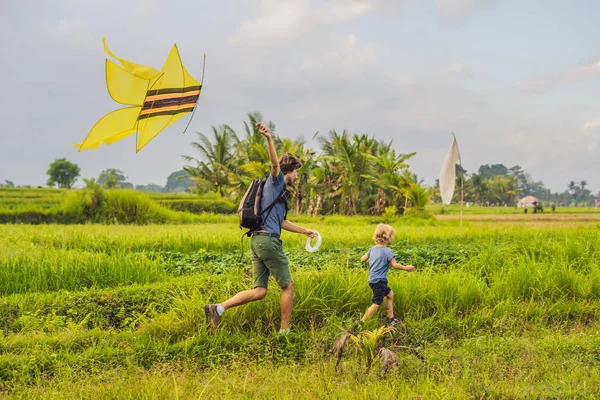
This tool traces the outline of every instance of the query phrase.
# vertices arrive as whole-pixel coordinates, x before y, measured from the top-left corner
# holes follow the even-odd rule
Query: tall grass
[[[173,211],[152,201],[148,194],[129,190],[105,190],[94,189],[70,192],[65,198],[64,207],[65,213],[79,217],[84,222],[128,224],[143,225],[153,223],[180,222],[191,222],[197,219],[193,214]]]
[[[1,257],[0,262],[0,295],[32,292],[66,290],[79,290],[95,287],[111,287],[136,283],[145,283],[157,281],[165,277],[164,269],[155,261],[149,259],[143,254],[118,251],[109,254],[57,249],[52,251],[39,250],[33,246],[26,252],[19,252],[8,257]]]
[[[150,281],[157,279],[155,272],[165,267],[153,254],[172,252],[192,254],[204,252],[198,263],[219,264],[226,269],[228,263],[235,265],[234,259],[240,252],[241,231],[233,224],[215,224],[137,227],[133,226],[0,226],[0,275],[6,284],[0,286],[2,292],[37,290],[73,289],[81,279],[81,288],[93,285],[110,286],[117,275],[120,283]],[[597,279],[600,262],[600,233],[594,227],[556,230],[523,229],[506,227],[486,230],[438,226],[434,227],[399,227],[396,240],[392,247],[399,262],[416,265],[419,279],[443,273],[446,278],[469,280],[459,284],[469,287],[484,285],[486,291],[494,290],[499,299],[512,298],[529,299],[533,297],[553,300],[565,296],[578,298],[598,296]],[[293,267],[325,270],[340,267],[365,269],[358,259],[371,245],[372,226],[349,225],[341,232],[336,225],[321,224],[309,225],[319,230],[325,240],[320,252],[309,255],[303,251],[305,236],[284,233],[283,239]],[[63,286],[55,277],[63,273],[69,278]],[[450,282],[447,291],[458,283]]]
[[[397,237],[392,247],[399,262],[416,265],[416,272],[389,271],[389,284],[395,294],[395,313],[408,324],[411,334],[403,341],[425,355],[426,363],[410,355],[401,355],[401,367],[385,380],[374,372],[366,375],[351,352],[338,373],[326,357],[338,332],[361,316],[371,300],[366,268],[358,259],[372,244],[374,225],[361,218],[306,219],[301,224],[319,231],[325,240],[319,253],[305,253],[303,235],[282,234],[295,282],[292,335],[278,337],[280,291],[272,281],[266,299],[227,311],[214,337],[205,332],[203,305],[220,301],[252,285],[249,257],[238,263],[240,231],[232,217],[207,217],[195,225],[168,225],[0,226],[0,394],[28,397],[118,397],[115,393],[159,393],[169,398],[174,378],[182,396],[234,397],[242,392],[270,396],[263,386],[280,384],[282,396],[370,398],[385,393],[397,396],[467,398],[593,397],[600,392],[597,349],[600,329],[600,231],[590,224],[572,228],[536,228],[513,225],[483,226],[440,223],[430,227],[396,223]],[[365,328],[374,329],[385,315],[382,311]]]

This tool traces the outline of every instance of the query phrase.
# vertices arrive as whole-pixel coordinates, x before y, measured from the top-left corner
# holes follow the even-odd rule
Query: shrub
[[[175,200],[170,199],[166,200],[160,200],[159,204],[175,211],[180,211],[193,213],[197,214],[205,212],[224,214],[233,214],[237,212],[237,207],[233,202],[222,199],[211,200],[203,199],[196,200],[188,199]]]
[[[65,200],[64,207],[65,214],[70,216],[69,220],[81,223],[88,222],[99,223],[144,224],[174,222],[193,222],[195,217],[186,213],[179,213],[164,207],[152,201],[148,194],[129,190],[104,190],[98,187],[90,188],[69,194]]]

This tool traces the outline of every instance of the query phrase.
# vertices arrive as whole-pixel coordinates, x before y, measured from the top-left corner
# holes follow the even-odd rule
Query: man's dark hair
[[[302,165],[301,161],[295,156],[289,153],[285,153],[280,156],[279,161],[280,169],[284,175],[295,170],[299,169]]]

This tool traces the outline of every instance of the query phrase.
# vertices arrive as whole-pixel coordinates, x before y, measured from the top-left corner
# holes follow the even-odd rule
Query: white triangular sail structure
[[[456,178],[456,164],[460,161],[460,156],[456,139],[455,137],[446,156],[440,172],[439,179],[440,192],[442,200],[442,203],[446,205],[450,203],[454,194]]]

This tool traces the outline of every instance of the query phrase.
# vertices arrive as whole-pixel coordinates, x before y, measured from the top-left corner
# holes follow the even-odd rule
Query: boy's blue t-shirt
[[[394,254],[392,250],[386,246],[374,246],[368,250],[369,262],[369,276],[368,283],[375,283],[379,281],[387,281],[387,275],[390,265],[391,260],[394,258]]]
[[[261,211],[266,209],[273,201],[278,198],[285,186],[285,181],[283,173],[281,171],[276,178],[270,172],[263,188],[261,203]],[[263,215],[264,220],[260,229],[267,232],[277,234],[281,234],[281,225],[284,219],[285,213],[285,203],[281,202],[276,202],[270,212],[266,211]]]

